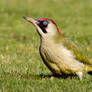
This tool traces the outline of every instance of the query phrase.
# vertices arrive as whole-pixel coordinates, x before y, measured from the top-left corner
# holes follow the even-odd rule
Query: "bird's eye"
[[[43,25],[46,26],[48,25],[48,21],[44,20],[46,21],[43,21]]]
[[[44,33],[47,33],[46,28],[48,26],[49,22],[46,20],[38,20],[38,24],[37,25],[41,28]]]

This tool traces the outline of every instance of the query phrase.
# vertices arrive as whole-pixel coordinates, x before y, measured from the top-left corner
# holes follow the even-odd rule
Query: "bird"
[[[88,58],[80,52],[80,51],[74,42],[73,43],[70,39],[63,37],[62,33],[59,30],[59,28],[56,23],[52,19],[48,18],[36,18],[36,19],[34,18],[23,16],[24,19],[33,24],[36,29],[38,34],[39,34],[40,38],[40,44],[39,49],[40,55],[44,63],[48,68],[54,75],[59,75],[61,76],[63,74],[70,75],[72,74],[78,76],[79,79],[82,80],[84,75],[89,72],[92,72],[92,62],[90,62]]]

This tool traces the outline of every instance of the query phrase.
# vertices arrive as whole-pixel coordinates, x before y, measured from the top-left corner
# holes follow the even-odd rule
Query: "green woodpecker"
[[[52,19],[46,18],[41,18],[35,19],[27,17],[24,16],[23,18],[28,21],[32,23],[35,27],[36,28],[38,33],[40,37],[40,47],[39,49],[41,57],[44,63],[54,75],[71,74],[77,75],[81,81],[82,79],[82,78],[84,74],[92,71],[92,67],[90,61],[83,55],[82,55],[76,46],[73,42],[66,38],[62,38],[64,37],[62,36],[57,25]]]

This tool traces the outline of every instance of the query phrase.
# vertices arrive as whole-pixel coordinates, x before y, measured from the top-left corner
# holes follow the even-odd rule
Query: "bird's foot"
[[[76,72],[76,74],[79,78],[81,81],[83,77],[83,72]]]
[[[50,76],[52,77],[49,79],[53,80],[54,78],[54,76]]]

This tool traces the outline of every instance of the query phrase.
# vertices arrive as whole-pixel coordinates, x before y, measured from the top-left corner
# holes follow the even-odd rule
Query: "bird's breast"
[[[57,53],[58,51],[58,49],[54,49],[56,48],[52,45],[54,44],[50,42],[42,42],[40,46],[40,54],[43,60],[43,61],[45,64],[52,72],[57,74],[61,74],[61,72],[59,71],[61,71],[57,65],[56,62],[60,60],[58,60],[59,58],[59,57]]]
[[[40,49],[40,53],[42,58],[44,62],[47,66],[52,72],[55,71],[53,72],[57,72],[61,73],[62,70],[64,73],[71,73],[71,71],[74,72],[78,70],[81,70],[81,67],[83,67],[83,64],[76,60],[74,56],[74,53],[66,48],[67,47],[64,47],[62,43],[58,44],[52,43],[54,42],[47,41],[43,41],[42,43],[41,41]]]
[[[44,43],[45,42],[41,43],[40,50],[42,55],[47,61],[52,62],[53,62],[53,63],[57,61],[56,59],[59,59],[55,57],[59,57],[58,54],[58,49],[60,49],[55,47],[57,46],[54,46],[51,42],[49,43],[50,42]]]
[[[59,62],[63,63],[63,61],[68,61],[70,59],[74,58],[74,57],[73,53],[66,48],[64,47],[62,43],[56,44],[52,42],[48,41],[43,41],[40,46],[40,50],[42,54],[43,57],[50,62],[54,62],[53,63]]]

